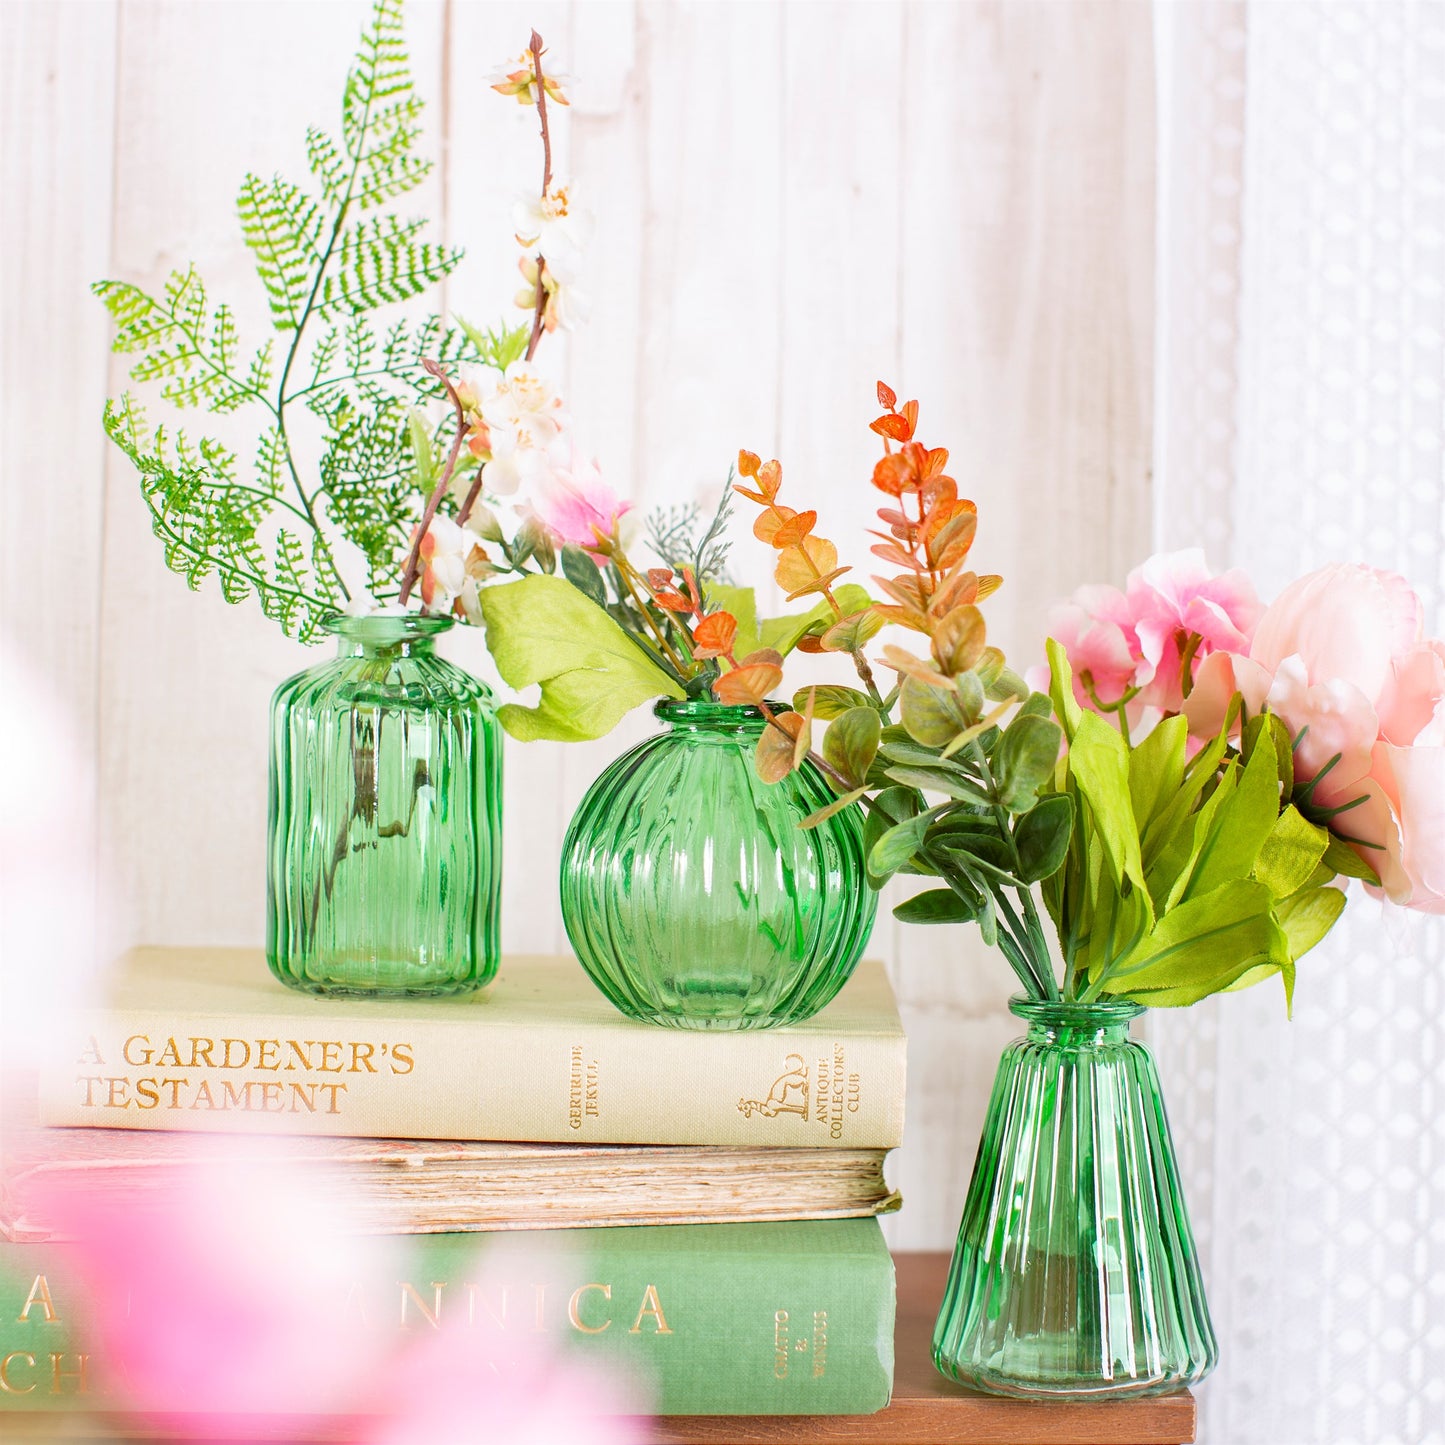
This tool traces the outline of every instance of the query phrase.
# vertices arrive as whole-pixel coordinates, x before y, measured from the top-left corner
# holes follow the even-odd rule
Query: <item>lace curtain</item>
[[[1429,632],[1445,633],[1445,4],[1421,0],[1296,0],[1292,3],[1157,0],[1160,175],[1156,407],[1157,545],[1170,548],[1205,543],[1212,565],[1244,565],[1267,599],[1292,577],[1332,560],[1354,559],[1407,574],[1423,595]],[[1420,1445],[1445,1439],[1445,920],[1393,915],[1357,896],[1333,934],[1302,964],[1290,1023],[1278,988],[1266,987],[1152,1021],[1222,1348],[1220,1369],[1201,1389],[1201,1440],[1210,1445]]]

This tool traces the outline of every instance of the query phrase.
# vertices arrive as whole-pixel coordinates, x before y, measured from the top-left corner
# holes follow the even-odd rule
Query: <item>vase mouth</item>
[[[654,705],[654,715],[661,720],[675,726],[707,727],[728,730],[755,726],[760,727],[766,722],[766,714],[757,705],[720,703],[711,699],[661,699]],[[767,706],[774,713],[793,711],[788,704],[769,700]]]
[[[410,613],[375,613],[363,616],[336,614],[322,623],[327,631],[347,641],[368,646],[384,646],[433,638],[450,630],[455,624],[455,618],[449,617]]]
[[[1038,1000],[1022,995],[1014,995],[1009,1002],[1010,1012],[1032,1024],[1053,1028],[1085,1029],[1124,1026],[1145,1012],[1145,1006],[1128,999],[1110,998],[1092,1001]]]

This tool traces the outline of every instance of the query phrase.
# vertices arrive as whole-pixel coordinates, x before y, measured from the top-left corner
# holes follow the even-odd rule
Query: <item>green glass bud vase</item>
[[[336,618],[327,625],[339,640],[338,656],[285,681],[273,695],[270,762],[267,958],[281,982],[313,994],[376,997],[447,995],[472,990],[490,981],[499,965],[501,734],[489,691],[481,682],[435,654],[435,638],[453,625],[449,618],[383,614]]]
[[[757,778],[753,757],[766,720],[759,708],[702,701],[664,701],[654,710],[666,728],[617,759],[592,785],[572,820],[562,849],[561,900],[564,922],[576,956],[604,994],[623,1014],[677,1028],[735,1030],[773,1027],[807,1019],[829,1002],[853,973],[871,930],[878,900],[865,881],[862,814],[855,804],[806,832],[798,824],[835,797],[810,762],[771,786]]]
[[[944,1375],[981,1391],[1020,1397],[1123,1398],[1179,1390],[1203,1378],[1215,1365],[1217,1351],[1156,1069],[1146,1046],[1129,1038],[1129,1022],[1144,1010],[1128,1001],[1041,1003],[1015,997],[1010,1008],[1028,1023],[1027,1035],[1008,1046],[1000,1062],[933,1342],[935,1364]]]

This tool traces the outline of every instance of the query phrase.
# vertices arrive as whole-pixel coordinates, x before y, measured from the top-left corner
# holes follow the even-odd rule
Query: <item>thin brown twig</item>
[[[467,429],[465,407],[456,389],[438,362],[427,358],[422,364],[426,371],[441,381],[457,412],[457,430],[442,474],[430,497],[415,535],[403,574],[401,587],[398,597],[398,605],[405,606],[419,574],[421,547],[442,499],[448,491]]]
[[[543,43],[535,28],[531,33],[530,46],[537,89],[537,104],[544,150],[544,169],[542,191],[543,204],[545,208],[552,177],[551,143],[547,116],[545,83],[542,65]],[[536,259],[537,268],[536,291],[532,328],[525,357],[529,362],[534,356],[542,335],[546,301],[545,273],[546,269],[545,258],[539,253]]]

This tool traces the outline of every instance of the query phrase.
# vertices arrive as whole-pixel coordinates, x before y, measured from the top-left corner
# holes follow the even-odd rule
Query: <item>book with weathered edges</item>
[[[616,1370],[635,1386],[641,1406],[660,1414],[788,1415],[873,1413],[887,1405],[892,1387],[895,1296],[893,1265],[876,1219],[669,1226],[550,1232],[531,1236],[433,1235],[413,1240],[407,1271],[353,1282],[336,1309],[352,1311],[367,1327],[407,1334],[455,1326],[472,1333],[484,1366],[487,1341],[507,1332],[546,1335],[549,1344]],[[0,1413],[65,1408],[83,1395],[102,1405],[110,1390],[104,1358],[93,1354],[84,1333],[81,1285],[69,1245],[0,1243]],[[488,1257],[501,1238],[529,1245],[498,1260]]]
[[[40,1121],[52,1125],[221,1132],[297,1133],[379,1138],[889,1149],[902,1142],[906,1040],[882,964],[865,961],[831,1005],[806,1022],[773,1030],[713,1033],[663,1029],[626,1018],[611,1006],[571,957],[507,958],[496,980],[482,992],[453,999],[384,1001],[318,1000],[288,989],[272,977],[259,950],[143,948],[129,954],[115,975],[107,1005],[83,1013],[40,1075]]]
[[[336,1204],[336,1217],[357,1233],[390,1234],[862,1217],[896,1210],[902,1201],[885,1183],[882,1150],[632,1145],[584,1145],[316,1137],[264,1138],[79,1128],[44,1130],[6,1140],[0,1164],[0,1237],[21,1243],[63,1237],[47,1205],[57,1188],[142,1208],[167,1199],[184,1172],[200,1161],[223,1159],[229,1166],[283,1164]]]

